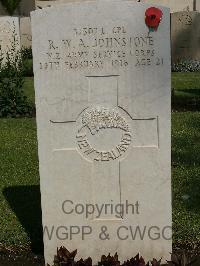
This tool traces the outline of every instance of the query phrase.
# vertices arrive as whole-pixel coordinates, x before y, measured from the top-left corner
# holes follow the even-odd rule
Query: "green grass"
[[[37,151],[36,128],[35,119],[29,119],[0,119],[0,201],[0,243],[4,243],[8,245],[39,245],[40,237],[40,226],[41,222],[40,207],[39,180]]]
[[[189,72],[187,73],[172,73],[172,88],[175,88],[177,90],[188,89],[186,90],[196,89],[200,89],[200,73],[197,73]]]
[[[200,112],[189,112],[179,113],[177,112],[172,115],[172,172],[173,176],[172,180],[173,198],[173,211],[174,233],[174,243],[176,247],[187,247],[191,249],[196,249],[200,247],[200,130]]]
[[[174,89],[174,93],[172,99],[172,105],[174,110],[196,110],[200,111],[200,73],[172,73],[172,88]]]

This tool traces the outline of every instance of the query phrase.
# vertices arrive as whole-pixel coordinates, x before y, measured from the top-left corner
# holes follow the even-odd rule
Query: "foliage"
[[[32,48],[30,47],[31,48],[23,47],[21,50],[22,61],[23,60],[32,59],[33,58],[32,55]]]
[[[23,73],[24,77],[33,77],[33,65],[32,50],[30,46],[30,48],[22,47],[20,53],[21,51],[21,55],[23,67]]]
[[[172,72],[200,72],[200,61],[198,60],[182,60],[176,63],[172,64]]]
[[[14,12],[19,5],[21,1],[22,0],[0,0],[2,4],[6,9],[9,14],[9,15],[13,15],[14,13]]]
[[[34,87],[33,82],[34,84],[34,78],[32,77],[24,77],[24,81],[23,88],[25,95],[26,96],[27,96],[28,101],[33,108],[35,109],[35,92],[33,88]]]
[[[192,258],[192,256],[183,252],[184,253],[174,254],[172,256],[172,261],[168,261],[164,264],[160,264],[162,263],[162,259],[158,260],[154,259],[150,261],[146,262],[145,262],[144,258],[139,255],[139,252],[134,258],[133,256],[130,260],[124,261],[122,264],[119,260],[118,255],[116,252],[114,256],[111,256],[109,252],[108,256],[102,255],[101,260],[102,261],[98,262],[98,266],[152,266],[185,266],[189,266],[193,265],[196,261],[196,259]],[[72,252],[71,252],[64,247],[60,247],[59,250],[57,247],[57,253],[54,258],[54,262],[53,266],[92,266],[92,259],[93,258],[89,257],[85,260],[81,259],[77,261],[76,262],[75,258],[77,254],[77,249]],[[48,263],[47,266],[51,266]]]
[[[11,40],[11,47],[5,54],[1,53],[0,62],[0,117],[12,117],[27,116],[31,115],[32,109],[28,103],[27,98],[24,94],[23,87],[24,78],[23,77],[23,67],[20,50],[19,52],[16,47],[17,47],[18,41],[14,32],[13,33],[13,40]]]
[[[23,67],[23,76],[26,77],[33,77],[34,73],[33,75],[33,60],[31,59],[27,59],[22,61]]]
[[[144,259],[138,254],[134,257],[127,261],[123,262],[123,264],[121,264],[118,258],[118,254],[116,252],[114,256],[109,255],[111,254],[109,252],[108,256],[102,255],[101,260],[102,261],[98,262],[98,266],[121,266],[119,265],[126,266],[151,266],[149,265],[156,266],[161,266],[161,260],[157,261],[158,260],[154,259],[150,262],[145,263]],[[77,254],[77,250],[75,250],[71,252],[64,247],[59,247],[61,248],[57,249],[57,253],[54,258],[54,265],[52,266],[60,266],[64,265],[69,266],[92,266],[92,258],[90,257],[84,260],[81,258],[80,260],[76,261],[75,262],[75,258]],[[49,264],[46,266],[50,266]]]
[[[191,254],[187,254],[186,252],[178,252],[180,253],[172,254],[172,260],[169,262],[167,262],[172,264],[170,265],[179,266],[190,266],[195,264],[197,260],[197,258],[192,257]]]

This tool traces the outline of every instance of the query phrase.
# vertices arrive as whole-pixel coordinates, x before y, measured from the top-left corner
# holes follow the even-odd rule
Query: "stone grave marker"
[[[13,50],[12,54],[14,55],[20,48],[20,43],[19,24],[19,18],[15,17],[5,16],[1,17],[0,18],[0,53],[4,59],[5,57],[7,52],[11,52],[11,49],[14,49]]]
[[[70,250],[78,249],[78,259],[91,256],[95,265],[104,254],[119,252],[119,260],[123,261],[134,256],[139,252],[147,259],[158,258],[169,259],[171,250],[171,179],[170,112],[171,61],[170,54],[170,13],[168,8],[160,7],[163,14],[161,22],[156,30],[149,29],[145,22],[145,14],[150,5],[121,0],[104,0],[79,3],[70,3],[32,12],[33,53],[35,82],[41,189],[44,236],[44,246],[46,263],[52,264],[57,247],[64,246]]]
[[[20,20],[20,31],[21,43],[21,47],[28,48],[30,48],[32,45],[32,41],[31,24],[30,17],[21,17]]]
[[[200,12],[200,0],[196,0],[195,9],[196,11]]]
[[[198,12],[192,11],[194,12],[179,12],[172,14],[171,19],[171,33],[172,57],[172,61],[175,62],[182,60],[189,60],[187,59],[199,60],[200,58],[200,13]]]
[[[149,3],[150,4],[166,6],[170,8],[171,13],[182,11],[193,11],[194,9],[194,0],[141,0],[141,2]]]
[[[36,10],[39,9],[50,7],[57,4],[57,1],[55,0],[48,1],[42,0],[35,0],[35,6]]]

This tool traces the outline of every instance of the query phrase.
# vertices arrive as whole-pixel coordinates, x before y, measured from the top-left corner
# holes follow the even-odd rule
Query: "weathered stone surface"
[[[196,0],[195,6],[195,10],[200,12],[200,0]]]
[[[11,53],[14,55],[20,48],[20,44],[19,25],[19,18],[15,17],[5,16],[4,17],[0,17],[0,52],[5,59],[5,57],[7,52]],[[12,49],[13,51],[10,50]]]
[[[173,62],[176,62],[180,60],[190,59],[199,60],[200,58],[200,41],[199,43],[200,37],[200,13],[198,12],[179,12],[172,14],[171,20],[172,52],[172,58]]]
[[[152,257],[168,259],[171,251],[170,229],[171,225],[171,181],[170,156],[171,152],[170,141],[170,88],[171,84],[170,51],[170,10],[162,7],[163,17],[157,31],[149,30],[145,23],[145,12],[149,5],[124,0],[102,1],[75,3],[38,10],[32,13],[33,54],[34,63],[39,153],[44,234],[45,261],[51,264],[57,247],[63,245],[71,250],[78,249],[79,258],[92,256],[94,265],[100,259],[100,255],[118,252],[120,261],[128,259],[140,251],[147,259]],[[109,235],[109,240],[103,240],[104,234],[100,232],[105,226]],[[92,213],[94,205],[95,212],[86,217],[86,205]],[[145,236],[134,235],[134,230],[141,230]],[[70,238],[70,230],[79,232]],[[124,204],[124,212],[119,210],[120,204]],[[99,216],[97,206],[103,210]],[[50,241],[47,231],[52,232]],[[86,229],[87,235],[80,234]]]
[[[155,5],[159,5],[168,7],[169,8],[170,8],[171,13],[182,11],[193,11],[195,7],[195,0],[177,0],[176,1],[172,0],[129,0],[132,1],[144,3]],[[36,0],[36,9],[41,8],[43,8],[53,6],[60,4],[64,4],[72,2],[74,3],[76,2],[80,2],[89,1],[87,0],[52,0],[48,1],[42,0]],[[96,1],[94,0],[88,0],[91,1]],[[200,1],[198,0],[196,0],[196,1]]]
[[[55,0],[54,2],[53,0],[51,1],[37,0],[35,2],[35,6],[36,10],[39,9],[50,7],[57,4],[57,1]]]
[[[141,0],[141,2],[149,3],[150,4],[166,6],[170,8],[171,13],[175,12],[184,11],[193,11],[194,9],[194,1],[196,0]]]
[[[20,18],[20,31],[21,43],[21,47],[23,47],[27,48],[31,47],[32,43],[32,39],[31,24],[30,17],[24,17]]]

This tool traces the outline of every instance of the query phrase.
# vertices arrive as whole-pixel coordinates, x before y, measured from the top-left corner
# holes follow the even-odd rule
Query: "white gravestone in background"
[[[178,12],[171,15],[171,34],[172,56],[172,61],[175,62],[183,60],[189,60],[191,59],[196,60],[200,60],[200,13],[198,12],[192,11],[194,12]]]
[[[56,248],[63,245],[70,250],[78,249],[78,258],[92,256],[94,265],[99,260],[101,255],[118,252],[121,261],[130,258],[139,252],[148,259],[153,257],[169,259],[171,248],[171,211],[170,126],[170,87],[171,81],[170,70],[170,13],[168,8],[162,8],[163,17],[157,31],[150,31],[145,22],[145,12],[149,5],[128,1],[102,1],[74,3],[39,10],[32,13],[33,48],[39,152],[45,257],[47,263],[52,264]],[[89,211],[94,214],[85,213],[89,203]],[[99,216],[97,209],[102,207],[102,211]],[[137,230],[143,232],[141,237]]]
[[[57,0],[48,1],[42,0],[35,0],[35,4],[36,10],[39,9],[50,7],[57,4]]]
[[[5,16],[4,17],[0,17],[0,53],[4,59],[5,59],[7,52],[12,53],[10,54],[15,55],[16,52],[20,50],[20,44],[19,25],[19,18],[15,17]]]
[[[150,4],[154,4],[159,5],[166,6],[170,8],[171,13],[182,11],[193,11],[194,9],[194,1],[196,0],[141,0],[141,2],[144,2]]]
[[[20,31],[21,43],[21,47],[26,48],[30,48],[32,45],[32,41],[31,24],[30,17],[21,17],[20,20]]]
[[[196,0],[196,5],[195,10],[200,12],[200,0]]]

